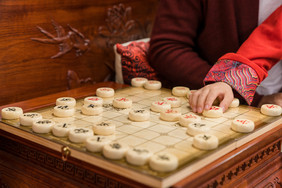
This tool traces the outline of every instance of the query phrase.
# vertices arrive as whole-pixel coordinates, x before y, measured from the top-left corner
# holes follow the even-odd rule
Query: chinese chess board
[[[68,146],[72,149],[84,154],[84,160],[106,169],[140,182],[142,183],[146,182],[149,186],[166,187],[171,185],[177,182],[215,160],[229,152],[244,144],[276,126],[277,122],[281,122],[281,116],[277,117],[269,117],[260,113],[259,109],[247,106],[241,106],[234,108],[229,108],[221,118],[207,118],[200,115],[203,123],[206,123],[211,129],[209,133],[218,137],[219,141],[219,146],[217,149],[210,151],[199,150],[192,146],[193,137],[187,134],[185,127],[180,126],[178,122],[167,122],[159,119],[159,113],[150,111],[150,121],[142,122],[134,122],[128,119],[128,114],[130,109],[118,109],[113,107],[111,102],[114,98],[104,99],[103,112],[100,116],[89,116],[81,114],[81,108],[83,104],[83,99],[77,100],[75,116],[65,118],[58,118],[53,115],[53,106],[33,111],[41,114],[44,118],[53,120],[57,122],[71,122],[77,127],[91,127],[93,123],[107,120],[116,124],[116,130],[115,135],[110,136],[116,141],[127,144],[131,147],[140,147],[145,148],[154,153],[166,151],[173,154],[179,159],[179,165],[177,169],[171,172],[166,173],[162,173],[154,171],[147,165],[139,167],[128,164],[125,159],[119,160],[111,160],[104,158],[101,153],[94,153],[87,151],[84,144],[76,144],[72,143],[66,138],[55,137],[52,133],[44,134],[37,134],[32,131],[31,127],[25,127],[20,125],[18,120],[0,120],[4,123],[12,126],[53,142],[63,145]],[[159,90],[148,90],[141,88],[129,87],[115,91],[115,97],[127,97],[133,100],[132,109],[145,109],[150,110],[151,103],[165,97],[172,96],[171,91],[163,88]],[[245,134],[232,131],[230,127],[231,121],[235,118],[244,118],[249,119],[255,122],[255,130],[251,133]],[[182,99],[181,113],[185,114],[191,111],[186,97],[178,97]],[[100,163],[96,161],[104,161]]]

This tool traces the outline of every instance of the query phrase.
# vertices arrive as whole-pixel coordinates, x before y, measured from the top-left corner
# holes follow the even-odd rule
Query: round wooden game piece
[[[171,109],[171,105],[164,101],[156,101],[152,103],[150,109],[155,112],[159,112],[164,111],[168,109]]]
[[[24,126],[32,126],[33,122],[36,121],[40,120],[42,119],[42,115],[38,113],[32,112],[28,113],[25,113],[20,116],[20,124]]]
[[[97,115],[98,115],[102,113],[103,112],[103,108],[100,106],[96,106],[93,104],[85,104],[87,105],[83,105],[81,109],[82,113],[86,115],[92,115],[90,116]]]
[[[193,144],[196,148],[204,150],[212,150],[218,147],[218,138],[215,136],[210,134],[204,133],[206,134],[199,134],[194,136],[193,140]]]
[[[150,150],[139,148],[131,148],[133,149],[129,149],[126,154],[126,158],[127,162],[133,165],[140,166],[145,165],[148,161],[151,156],[152,156],[152,152],[148,151]]]
[[[92,96],[84,98],[84,105],[92,104],[96,106],[102,106],[103,104],[103,98],[99,97]]]
[[[135,77],[137,78],[132,78],[131,81],[131,85],[134,87],[143,87],[144,85],[148,80],[147,78],[139,77]]]
[[[179,98],[175,97],[167,97],[163,98],[163,100],[170,104],[172,108],[176,108],[181,106],[181,100]]]
[[[204,110],[202,114],[206,117],[213,118],[217,118],[222,116],[223,115],[223,111],[221,107],[216,106],[212,106],[209,110]]]
[[[99,97],[106,98],[110,97],[114,97],[115,92],[113,88],[105,87],[100,87],[102,88],[98,88],[96,91],[96,95]]]
[[[168,109],[164,111],[161,111],[160,113],[160,117],[162,120],[171,122],[174,121],[178,121],[180,116],[181,116],[181,112],[178,110],[172,109]]]
[[[234,119],[231,124],[231,129],[237,132],[246,133],[248,133],[253,131],[255,126],[253,121],[246,119]]]
[[[50,132],[52,128],[55,123],[54,121],[46,119],[42,119],[40,120],[34,121],[32,125],[32,130],[37,133],[48,133]]]
[[[95,134],[100,135],[106,136],[111,135],[115,133],[116,125],[113,123],[106,121],[98,123],[94,125],[93,124],[93,129]]]
[[[67,105],[57,105],[59,106],[55,106],[54,109],[53,114],[58,117],[68,117],[73,116],[75,112],[75,108],[71,107],[70,107]]]
[[[172,92],[172,93],[174,96],[183,97],[187,96],[188,93],[190,93],[190,89],[188,87],[180,86],[176,86],[178,87],[173,87]]]
[[[113,101],[113,106],[116,108],[130,108],[132,105],[132,100],[128,98],[122,97],[118,98],[115,98]]]
[[[88,137],[90,137],[94,135],[93,130],[92,130],[88,128],[74,128],[69,131],[69,133],[68,137],[71,142],[76,143],[84,143]]]
[[[168,153],[160,153],[152,155],[152,156],[149,161],[149,164],[152,169],[159,172],[167,172],[175,170],[178,166],[178,158],[172,154]]]
[[[230,107],[238,107],[240,103],[239,99],[238,98],[234,98],[229,106]]]
[[[265,104],[261,106],[261,110],[260,108],[262,114],[269,116],[280,116],[282,111],[281,107],[277,105],[273,104]]]
[[[103,107],[108,107],[112,106],[112,105],[114,98],[115,97],[107,97],[109,98],[104,98],[103,101]]]
[[[67,137],[69,133],[70,130],[76,127],[70,123],[56,123],[52,128],[52,132],[54,136],[61,137]]]
[[[128,117],[129,117],[130,120],[134,121],[141,122],[149,120],[150,116],[150,112],[148,110],[142,109],[132,109],[129,113]]]
[[[86,139],[86,146],[87,150],[91,151],[92,152],[100,152],[102,151],[104,146],[107,144],[108,144],[112,141],[109,137],[103,136],[92,136]]]
[[[108,144],[106,144],[103,148],[103,154],[106,158],[115,160],[122,159],[125,155],[125,154],[129,148],[127,145],[117,142],[112,142]]]
[[[23,112],[22,108],[18,107],[5,107],[7,108],[3,108],[1,111],[1,115],[3,119],[18,119],[23,113]]]
[[[193,113],[188,113],[186,114],[185,114],[181,116],[180,116],[179,120],[179,124],[182,126],[186,127],[189,125],[187,124],[193,123],[197,123],[201,121],[201,117]]]
[[[162,85],[160,81],[154,80],[147,80],[149,81],[145,82],[144,87],[145,89],[152,90],[156,90],[161,89]]]
[[[66,105],[72,108],[76,106],[76,100],[74,98],[70,97],[60,97],[62,98],[58,98],[56,101],[56,105],[59,106],[66,106]]]
[[[206,133],[209,131],[210,131],[210,126],[209,128],[206,124],[202,123],[190,123],[189,125],[188,123],[187,129],[187,133],[190,135],[194,136],[199,134]]]

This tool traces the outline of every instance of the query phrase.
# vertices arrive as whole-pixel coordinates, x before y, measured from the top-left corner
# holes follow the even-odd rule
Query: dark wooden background
[[[148,37],[149,38],[157,6],[158,0],[57,0],[0,0],[0,8],[0,105],[7,104],[62,91],[65,90],[103,81],[113,80],[114,76],[114,55],[112,47],[115,43]],[[49,33],[49,36],[43,32]]]

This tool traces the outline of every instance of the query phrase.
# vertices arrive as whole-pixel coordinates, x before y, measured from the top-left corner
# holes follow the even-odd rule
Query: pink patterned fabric
[[[157,74],[155,70],[149,65],[147,57],[148,56],[149,42],[132,42],[128,45],[126,46],[120,45],[122,44],[117,44],[117,51],[121,56],[122,71],[124,82],[124,83],[129,84],[131,83],[131,79],[135,77],[144,77],[150,80],[158,80]]]
[[[259,83],[259,78],[255,70],[253,69],[249,66],[245,64],[243,64],[237,61],[229,60],[219,60],[211,69],[204,80],[205,84],[207,82],[215,82],[220,81],[224,82],[228,84],[240,94],[247,102],[250,105],[253,100],[254,95],[257,87]]]

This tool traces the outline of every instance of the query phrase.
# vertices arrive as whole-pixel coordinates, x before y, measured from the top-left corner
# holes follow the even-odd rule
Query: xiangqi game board
[[[44,118],[53,120],[57,122],[70,122],[77,127],[91,127],[95,122],[102,121],[110,121],[116,124],[116,129],[115,134],[111,136],[116,141],[127,144],[131,147],[140,147],[145,148],[154,153],[165,151],[175,155],[179,161],[179,165],[177,169],[171,172],[166,173],[162,173],[152,170],[149,165],[139,166],[134,166],[127,163],[125,159],[119,160],[111,160],[107,159],[100,153],[94,153],[87,151],[85,144],[76,144],[69,141],[68,138],[60,138],[55,136],[51,133],[45,134],[37,134],[32,131],[31,127],[21,126],[18,120],[1,120],[3,123],[27,132],[38,137],[45,139],[53,143],[70,147],[73,151],[72,156],[88,162],[105,169],[142,183],[145,183],[150,186],[166,187],[175,183],[229,152],[266,132],[278,125],[281,120],[281,116],[277,117],[269,117],[261,114],[259,109],[247,106],[241,106],[234,108],[230,108],[224,113],[223,117],[217,118],[208,118],[201,116],[201,121],[207,124],[211,128],[209,133],[218,137],[219,141],[219,146],[217,149],[210,151],[199,150],[192,145],[193,137],[186,133],[186,128],[181,126],[178,122],[170,122],[164,121],[159,118],[159,113],[150,111],[150,120],[145,122],[134,122],[128,119],[128,114],[130,109],[122,109],[114,108],[111,102],[113,98],[104,99],[103,112],[100,116],[88,116],[81,113],[81,108],[83,104],[83,99],[77,100],[75,116],[65,118],[58,118],[53,115],[53,106],[32,111],[40,113]],[[133,100],[132,108],[150,110],[151,103],[165,97],[172,96],[171,90],[163,88],[159,90],[147,90],[143,88],[127,87],[129,88],[120,89],[115,91],[115,97],[127,97]],[[255,130],[251,133],[246,134],[234,132],[230,127],[231,121],[235,118],[244,118],[249,119],[255,122]],[[191,111],[186,97],[180,97],[182,101],[181,109],[181,113],[185,114]]]

